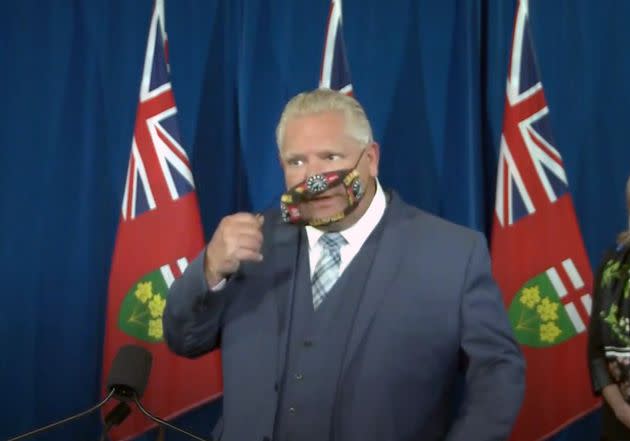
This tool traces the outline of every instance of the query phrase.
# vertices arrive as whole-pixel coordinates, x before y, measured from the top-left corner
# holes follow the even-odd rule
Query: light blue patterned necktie
[[[341,262],[340,251],[341,246],[347,243],[344,237],[338,232],[324,233],[318,240],[322,247],[322,253],[316,265],[313,275],[311,279],[312,285],[313,304],[315,311],[319,307],[334,284],[339,277],[340,263]]]

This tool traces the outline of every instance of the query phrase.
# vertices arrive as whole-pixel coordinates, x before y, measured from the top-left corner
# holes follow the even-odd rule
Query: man
[[[272,210],[261,216],[242,212],[222,219],[206,249],[171,287],[164,316],[165,338],[172,351],[191,358],[221,347],[224,381],[223,417],[213,435],[225,441],[266,440],[282,441],[503,440],[508,436],[523,397],[524,362],[512,335],[498,290],[491,276],[486,243],[480,234],[449,223],[405,204],[396,193],[385,193],[377,180],[380,153],[365,113],[357,100],[329,90],[317,90],[295,96],[286,106],[275,133],[288,192],[282,197],[282,212]],[[450,423],[454,382],[460,368],[465,368],[465,393],[456,418]]]

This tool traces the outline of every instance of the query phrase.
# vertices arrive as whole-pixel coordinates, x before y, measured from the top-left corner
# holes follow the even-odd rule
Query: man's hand
[[[261,251],[263,242],[262,227],[264,220],[263,216],[247,213],[238,213],[223,218],[215,231],[211,240],[206,248],[204,273],[209,286],[213,287],[238,270],[241,262],[246,261],[260,262],[263,258]]]

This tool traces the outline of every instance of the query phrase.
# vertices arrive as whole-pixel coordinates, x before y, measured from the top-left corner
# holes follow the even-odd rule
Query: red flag
[[[218,396],[222,389],[219,354],[215,352],[203,358],[192,361],[172,355],[164,344],[162,330],[162,316],[168,290],[174,279],[181,275],[190,260],[205,246],[197,199],[189,160],[182,146],[177,117],[177,113],[166,60],[163,4],[158,0],[153,11],[149,31],[134,132],[109,283],[107,315],[104,348],[103,381],[106,382],[112,361],[119,347],[129,343],[141,345],[153,353],[153,366],[146,392],[142,400],[147,409],[158,416],[169,419]],[[113,439],[129,439],[155,426],[138,411],[134,411],[130,418],[113,431]]]
[[[591,308],[592,273],[578,225],[562,159],[551,136],[549,112],[539,75],[528,20],[527,0],[519,2],[516,14],[506,93],[505,111],[499,158],[492,242],[493,273],[502,291],[514,333],[521,346],[527,361],[526,390],[525,400],[511,439],[521,441],[544,439],[596,407],[599,403],[591,394],[586,357],[587,336],[586,331]]]

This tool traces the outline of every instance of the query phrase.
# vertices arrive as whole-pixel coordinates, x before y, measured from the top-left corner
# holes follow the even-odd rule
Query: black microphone
[[[152,364],[152,354],[147,350],[139,346],[128,345],[121,348],[117,354],[114,360],[107,383],[108,390],[113,393],[113,397],[125,403],[131,401],[133,401],[143,414],[153,421],[161,425],[184,434],[198,441],[206,441],[205,439],[177,427],[160,418],[155,416],[144,408],[140,400],[146,388],[150,371]]]
[[[134,395],[139,398],[143,395],[147,385],[152,365],[152,354],[147,350],[139,346],[131,345],[125,345],[120,348],[113,361],[107,383],[107,390],[114,392],[114,398],[124,402],[131,400]]]
[[[7,440],[8,441],[16,441],[30,437],[52,429],[90,414],[99,409],[109,401],[112,397],[117,398],[124,395],[127,391],[124,386],[134,388],[141,393],[143,393],[147,383],[151,364],[151,356],[149,352],[147,361],[147,355],[137,350],[140,348],[129,345],[120,348],[113,361],[108,383],[108,392],[105,398],[101,402],[86,410],[71,416]]]

